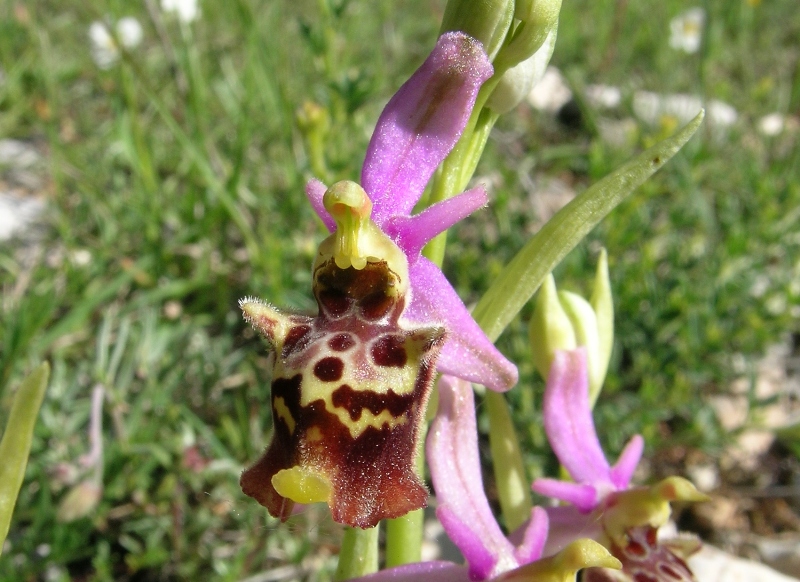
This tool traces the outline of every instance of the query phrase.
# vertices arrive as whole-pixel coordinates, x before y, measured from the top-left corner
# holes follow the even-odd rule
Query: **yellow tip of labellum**
[[[661,481],[652,487],[651,490],[655,496],[667,501],[705,502],[710,500],[709,496],[699,491],[691,482],[684,478],[676,476],[671,476]]]
[[[328,501],[331,490],[331,485],[328,479],[319,473],[300,466],[296,466],[277,472],[272,478],[272,484],[276,491],[282,496],[298,503],[305,504]]]
[[[581,539],[573,542],[556,555],[538,560],[506,573],[494,580],[505,582],[523,582],[533,580],[537,582],[574,582],[577,572],[582,569],[592,567],[600,567],[616,569],[621,569],[622,565],[620,561],[609,553],[607,549],[597,542],[589,539]]]

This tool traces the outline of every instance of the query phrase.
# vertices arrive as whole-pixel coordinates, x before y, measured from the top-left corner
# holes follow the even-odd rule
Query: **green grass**
[[[303,184],[314,174],[327,181],[357,177],[369,136],[382,106],[433,46],[443,2],[336,2],[326,15],[317,2],[205,2],[202,19],[183,30],[173,19],[153,19],[140,3],[33,2],[0,7],[0,62],[6,78],[0,87],[0,135],[44,143],[49,163],[47,234],[40,253],[30,259],[12,244],[0,246],[0,424],[4,424],[11,395],[6,391],[44,358],[53,363],[52,381],[37,425],[31,460],[0,568],[0,579],[101,580],[236,579],[295,564],[297,577],[324,579],[331,573],[340,532],[321,508],[311,508],[281,526],[238,489],[238,472],[259,455],[269,438],[269,366],[264,346],[243,324],[235,302],[245,295],[257,295],[285,308],[311,309],[310,264],[324,230],[304,199]],[[701,55],[680,54],[668,47],[668,20],[684,8],[683,2],[593,2],[565,1],[554,62],[579,83],[617,83],[627,91],[692,92],[726,100],[738,109],[741,121],[721,140],[706,132],[617,210],[556,271],[560,287],[587,291],[599,244],[608,247],[617,308],[617,339],[612,370],[597,415],[612,451],[634,432],[645,432],[652,447],[663,443],[666,425],[671,439],[714,451],[724,440],[699,395],[726,389],[736,353],[751,361],[798,324],[790,309],[800,303],[800,245],[796,225],[800,203],[800,154],[796,134],[765,140],[754,131],[757,119],[767,113],[800,111],[800,66],[794,46],[800,32],[800,17],[791,2],[708,2],[709,34]],[[640,126],[629,148],[612,148],[592,132],[567,130],[524,105],[501,121],[477,173],[497,176],[491,208],[459,226],[451,237],[445,269],[467,302],[474,302],[529,235],[534,218],[522,174],[560,175],[580,191],[665,133],[665,128]],[[87,428],[91,390],[98,382],[104,386],[104,494],[91,516],[67,524],[56,521],[56,509],[72,485],[56,469],[88,452]],[[534,472],[549,458],[536,414],[541,385],[529,360],[525,327],[530,308],[500,340],[500,347],[520,365],[522,387],[509,393]],[[106,72],[91,61],[86,31],[92,19],[135,15],[144,25],[144,42]],[[315,158],[296,113],[307,100],[322,106],[329,126],[317,135],[325,159]],[[76,259],[83,250],[92,254],[88,264]],[[192,466],[195,451],[206,461]]]

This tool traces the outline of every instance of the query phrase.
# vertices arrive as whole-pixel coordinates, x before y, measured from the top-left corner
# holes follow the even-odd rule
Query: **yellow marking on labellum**
[[[386,426],[391,430],[406,423],[408,419],[404,416],[395,417],[389,410],[385,409],[376,414],[366,408],[362,408],[357,419],[353,420],[348,409],[344,407],[338,407],[333,404],[333,391],[330,384],[311,379],[307,373],[304,377],[301,394],[301,406],[305,407],[316,401],[320,400],[324,402],[326,411],[336,416],[342,424],[348,428],[352,438],[357,438],[369,427],[380,429]],[[320,428],[315,426],[308,430],[305,437],[310,441],[323,439]],[[369,392],[379,395],[388,391],[388,387],[385,384],[382,390],[364,390],[363,387],[360,391]],[[395,384],[405,388],[405,384]],[[340,383],[336,383],[335,388],[339,387]],[[405,394],[412,391],[405,389]]]
[[[299,503],[305,504],[328,501],[332,488],[329,480],[322,473],[297,465],[291,468],[278,471],[272,478],[272,484],[279,495]]]
[[[296,423],[295,419],[292,417],[291,412],[287,406],[283,397],[278,396],[273,399],[273,406],[277,417],[283,420],[286,424],[290,433],[293,434],[295,429]]]
[[[359,420],[353,421],[346,409],[340,407],[332,411],[349,430],[351,435],[354,439],[359,437],[367,428],[372,427],[381,430],[385,424],[390,430],[403,425],[409,420],[404,416],[394,417],[390,411],[385,409],[376,415],[367,409],[362,409]]]

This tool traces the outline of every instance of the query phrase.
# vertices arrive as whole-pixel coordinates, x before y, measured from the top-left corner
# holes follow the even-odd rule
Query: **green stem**
[[[385,547],[387,568],[421,561],[421,548],[423,540],[424,518],[424,509],[419,509],[411,512],[399,518],[386,520],[386,538]],[[419,450],[416,459],[416,473],[422,478],[424,474],[424,465],[425,461],[424,450]],[[426,437],[429,418],[426,414],[425,420],[421,423],[419,439],[419,443],[424,444]],[[438,399],[432,394],[427,406],[427,412],[435,411]],[[436,389],[434,385],[432,392],[435,393]]]
[[[420,509],[411,512],[399,518],[387,520],[386,541],[386,567],[388,568],[421,561],[421,549],[423,538],[424,510]]]
[[[340,581],[348,580],[376,572],[378,568],[378,546],[379,526],[368,529],[346,527],[344,533],[337,570],[333,580]]]
[[[503,394],[487,391],[485,401],[490,421],[489,439],[493,466],[502,514],[508,530],[513,531],[525,522],[531,515],[532,503],[529,491],[529,482],[526,477],[519,441],[513,424],[508,405]]]

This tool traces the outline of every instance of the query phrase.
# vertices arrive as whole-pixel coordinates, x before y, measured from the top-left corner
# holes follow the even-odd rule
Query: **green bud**
[[[304,138],[311,167],[314,174],[324,180],[330,175],[327,167],[325,154],[331,123],[328,110],[311,101],[306,101],[296,112],[297,124]]]
[[[603,247],[599,257],[593,289],[590,302],[596,316],[598,337],[598,374],[601,384],[604,380],[607,372],[613,346],[614,334],[614,311],[608,266],[607,251]],[[599,392],[599,388],[597,394],[590,393],[590,403],[593,405]]]
[[[487,101],[487,107],[499,115],[506,113],[518,105],[530,92],[533,87],[543,76],[552,55],[554,49],[557,31],[554,27],[547,37],[544,44],[530,57],[504,72],[497,85]]]
[[[607,252],[603,249],[599,258],[591,302],[575,293],[564,291],[557,292],[552,275],[547,276],[541,287],[529,329],[534,364],[545,380],[556,349],[573,349],[579,346],[586,347],[590,406],[595,404],[605,379],[613,346],[614,323],[613,318],[613,306],[608,269]]]
[[[446,6],[440,31],[440,35],[452,31],[461,31],[480,41],[489,57],[490,61],[494,59],[503,43],[510,28],[514,16],[515,4],[513,0],[449,0]]]
[[[587,364],[589,380],[589,389],[590,403],[593,403],[602,386],[604,375],[599,374],[600,370],[599,361],[600,357],[596,315],[590,303],[580,296],[572,292],[562,291],[558,294],[560,302],[566,313],[572,325],[578,346],[584,346],[587,351]]]
[[[544,281],[539,291],[534,312],[529,325],[529,334],[534,364],[539,373],[546,379],[556,350],[568,350],[573,349],[577,346],[576,337],[571,321],[558,299],[558,295],[553,275],[549,274]]]
[[[557,28],[559,14],[561,6],[561,0],[526,0],[516,3],[514,17],[521,22],[512,33],[510,42],[507,42],[498,55],[496,61],[496,68],[509,68],[527,59],[537,51],[544,43],[551,31]]]

